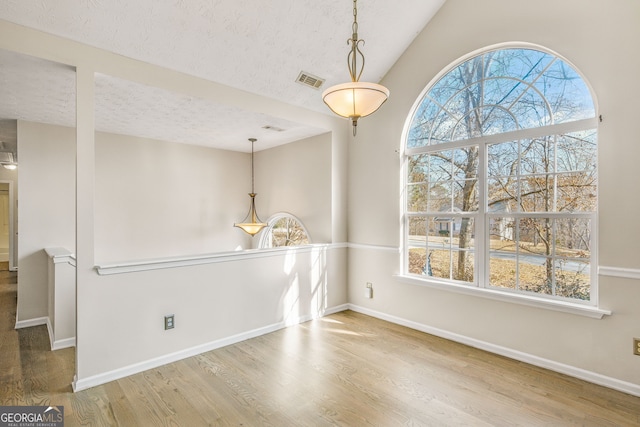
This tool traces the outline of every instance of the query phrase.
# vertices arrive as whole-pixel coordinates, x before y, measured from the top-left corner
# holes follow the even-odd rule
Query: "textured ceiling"
[[[67,38],[123,55],[258,94],[311,110],[329,114],[320,97],[323,88],[348,80],[346,57],[348,50],[347,39],[351,36],[352,2],[347,0],[276,0],[267,2],[252,0],[178,0],[168,1],[146,0],[3,0],[0,4],[1,19]],[[100,130],[244,151],[247,144],[228,145],[233,138],[245,137],[248,130],[256,132],[255,136],[268,139],[269,145],[278,145],[325,131],[227,106],[105,76],[99,75],[96,80],[96,127]],[[73,69],[7,52],[0,52],[0,118],[33,120],[73,126],[75,114]],[[444,0],[361,0],[358,4],[359,36],[367,41],[363,48],[367,61],[362,80],[378,82],[441,6]],[[317,91],[295,82],[300,70],[326,79],[325,85]],[[287,130],[283,132],[263,131],[266,124]],[[40,103],[38,98],[46,96],[45,103]]]

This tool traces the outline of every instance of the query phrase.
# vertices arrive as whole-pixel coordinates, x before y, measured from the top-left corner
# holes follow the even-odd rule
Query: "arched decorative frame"
[[[311,237],[301,220],[292,214],[284,212],[273,214],[267,221],[268,226],[263,229],[260,235],[259,246],[260,249],[287,246],[299,246],[311,244]],[[275,227],[280,224],[285,226],[286,230],[282,232],[287,233],[294,233],[293,241],[288,235],[280,239],[274,237]],[[285,244],[278,244],[278,241],[283,241]],[[286,224],[282,224],[283,220]]]
[[[511,43],[493,46],[473,52],[445,68],[427,85],[414,104],[405,124],[401,145],[402,159],[402,274],[426,281],[585,304],[597,305],[597,268],[597,114],[595,97],[586,80],[570,62],[546,48],[526,43]]]

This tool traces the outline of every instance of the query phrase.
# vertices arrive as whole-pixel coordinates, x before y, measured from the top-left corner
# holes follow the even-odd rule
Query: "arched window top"
[[[519,130],[540,127],[596,117],[594,103],[589,89],[580,75],[571,65],[554,54],[530,48],[508,48],[481,53],[453,67],[431,86],[419,103],[412,118],[406,143],[409,149]]]
[[[291,214],[287,213],[277,213],[267,221],[268,225],[262,232],[259,244],[259,248],[270,248],[288,246],[297,246],[306,245],[311,243],[310,236],[302,222],[298,218]]]

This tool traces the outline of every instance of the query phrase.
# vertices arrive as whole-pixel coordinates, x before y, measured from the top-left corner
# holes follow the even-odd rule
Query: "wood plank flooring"
[[[70,385],[74,372],[74,348],[50,352],[46,326],[14,330],[16,297],[15,273],[0,272],[0,405],[64,405],[66,426],[459,426],[640,426],[640,398],[615,391],[349,311],[299,325],[177,362],[74,394]]]

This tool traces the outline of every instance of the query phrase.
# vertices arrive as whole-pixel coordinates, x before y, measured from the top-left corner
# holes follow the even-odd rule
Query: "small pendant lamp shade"
[[[389,90],[385,87],[381,85],[373,83],[356,81],[341,84],[333,86],[324,91],[322,96],[325,103],[335,114],[352,120],[354,126],[356,126],[358,118],[367,116],[377,111],[380,107],[387,99],[389,95]]]
[[[245,218],[240,223],[234,223],[234,226],[240,228],[251,236],[255,235],[269,224],[262,222],[258,216],[255,206],[255,196],[258,194],[254,192],[254,154],[253,145],[256,140],[254,137],[249,139],[252,145],[251,148],[251,175],[252,187],[251,192],[249,195],[251,199],[249,212]]]

